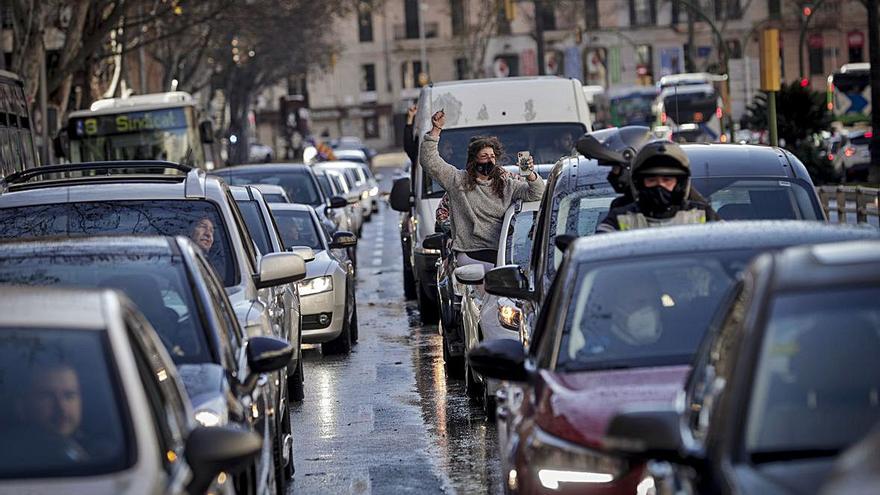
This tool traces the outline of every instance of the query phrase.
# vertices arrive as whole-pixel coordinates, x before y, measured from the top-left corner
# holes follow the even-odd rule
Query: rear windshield
[[[439,143],[439,153],[444,160],[460,169],[466,167],[468,142],[475,136],[495,136],[501,141],[507,156],[500,159],[497,164],[506,165],[514,163],[517,151],[529,151],[537,164],[555,163],[559,158],[570,154],[576,141],[585,133],[585,127],[579,123],[540,123],[497,126],[473,127],[444,130]],[[434,182],[425,172],[424,177],[424,194],[428,197],[440,197],[444,193],[442,186]]]
[[[179,364],[213,362],[212,354],[206,343],[205,332],[183,264],[179,257],[94,254],[89,255],[6,257],[0,248],[0,283],[7,284],[86,287],[91,288],[110,288],[123,291],[137,306],[154,328],[174,361]]]
[[[266,184],[279,185],[285,190],[292,202],[317,206],[322,205],[322,197],[317,185],[309,171],[293,167],[289,170],[280,171],[273,167],[273,169],[264,171],[258,170],[251,170],[237,171],[233,168],[220,171],[218,174],[231,185]]]
[[[278,227],[285,249],[294,246],[306,246],[316,250],[325,250],[322,240],[310,212],[306,211],[274,209],[272,212]]]
[[[821,208],[816,199],[814,190],[806,182],[795,179],[759,178],[741,177],[731,178],[720,177],[716,178],[692,178],[692,186],[708,200],[715,211],[725,220],[753,220],[764,219],[819,220],[823,218]]]
[[[83,477],[121,471],[131,466],[134,460],[134,445],[118,385],[117,372],[103,332],[75,330],[0,328],[0,432],[4,445],[0,452],[0,478],[9,479],[61,477]]]
[[[202,200],[140,200],[136,201],[106,201],[27,206],[0,209],[0,239],[17,240],[51,237],[82,237],[106,235],[140,235],[187,236],[204,252],[226,287],[237,285],[239,279],[236,258],[233,254],[228,233],[217,206],[210,202]]]

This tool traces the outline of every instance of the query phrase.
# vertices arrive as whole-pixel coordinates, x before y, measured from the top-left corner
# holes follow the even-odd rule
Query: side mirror
[[[199,123],[199,130],[201,142],[206,144],[210,144],[214,143],[214,134],[212,124],[210,120],[206,120]]]
[[[445,247],[447,236],[442,233],[435,233],[428,235],[423,241],[421,246],[425,249],[430,249],[440,251]]]
[[[236,474],[247,468],[260,453],[262,449],[262,440],[260,436],[252,432],[230,427],[207,427],[199,426],[190,432],[185,444],[185,454],[186,460],[192,472],[192,476],[186,488],[187,493],[194,495],[205,493],[209,488],[214,478],[221,472]]]
[[[532,299],[535,293],[529,289],[529,283],[527,278],[521,267],[517,265],[506,265],[501,267],[495,268],[485,273],[484,280],[484,288],[487,293],[494,295],[517,299]]]
[[[389,198],[390,205],[395,211],[404,212],[408,212],[412,204],[411,196],[412,194],[410,178],[404,177],[395,180],[392,187]]]
[[[572,243],[577,239],[577,235],[567,234],[562,234],[556,236],[554,241],[555,245],[558,249],[564,253],[570,245]]]
[[[249,339],[247,345],[247,360],[252,374],[268,373],[280,370],[286,367],[293,357],[295,350],[293,346],[287,341],[273,337],[263,336],[256,336]]]
[[[485,266],[482,264],[473,264],[467,265],[455,269],[454,274],[455,277],[458,282],[465,285],[478,285],[483,283],[485,271]]]
[[[307,246],[289,246],[286,251],[297,255],[302,258],[304,262],[308,263],[315,260],[315,254],[313,249]]]
[[[345,208],[349,204],[347,199],[341,196],[334,196],[329,199],[329,208],[334,209]]]
[[[293,282],[303,279],[306,275],[305,261],[299,256],[294,253],[269,253],[262,256],[259,263],[258,273],[255,277],[255,284],[259,289],[271,287]]]
[[[351,232],[345,231],[337,231],[332,236],[330,244],[330,249],[344,249],[356,246],[358,242],[357,236]]]
[[[510,339],[489,339],[472,349],[468,355],[468,360],[473,370],[484,377],[505,381],[524,382],[528,380],[528,373],[525,366],[526,353],[522,345],[518,340]]]
[[[670,408],[663,409],[634,409],[618,412],[610,421],[603,444],[614,451],[627,455],[645,458],[673,461],[680,461],[684,456],[684,443],[682,434],[680,413]]]

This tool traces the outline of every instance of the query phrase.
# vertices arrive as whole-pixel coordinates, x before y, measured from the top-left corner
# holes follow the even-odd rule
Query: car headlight
[[[370,189],[369,194],[370,196],[374,196],[374,197],[378,195],[379,189],[377,186],[374,186],[374,187]]]
[[[505,299],[499,299],[497,307],[498,311],[498,320],[503,327],[513,330],[519,330],[522,313],[520,309],[513,305],[512,301]]]
[[[366,190],[362,192],[361,197],[361,198],[365,200],[369,198],[370,196],[370,191]]]
[[[332,276],[321,276],[301,281],[298,284],[299,291],[301,296],[311,295],[331,291],[333,290]]]
[[[226,405],[224,397],[220,396],[205,403],[198,407],[194,415],[196,421],[203,426],[208,427],[225,426],[228,422],[228,409]]]
[[[561,484],[584,484],[607,483],[616,479],[625,473],[628,468],[626,461],[595,450],[583,447],[556,437],[536,428],[534,433],[529,438],[527,448],[529,452],[528,457],[533,460],[531,463],[537,473],[537,477],[543,487],[552,490],[558,490]]]

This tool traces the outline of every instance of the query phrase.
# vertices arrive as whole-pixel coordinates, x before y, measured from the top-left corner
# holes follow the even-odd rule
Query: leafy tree
[[[815,182],[824,182],[833,180],[833,171],[828,163],[820,158],[815,137],[822,131],[829,128],[831,119],[826,109],[825,94],[801,86],[798,82],[782,86],[776,96],[777,116],[777,128],[780,142],[806,165]],[[763,131],[768,129],[767,94],[762,92],[756,95],[753,101],[748,107],[747,112],[742,121],[743,127],[753,130]]]

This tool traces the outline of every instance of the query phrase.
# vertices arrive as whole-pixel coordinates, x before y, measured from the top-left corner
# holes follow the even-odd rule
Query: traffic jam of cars
[[[405,128],[403,158],[381,173],[377,155],[355,138],[343,138],[296,161],[212,167],[190,160],[113,159],[113,154],[51,165],[6,167],[0,188],[0,401],[3,405],[0,493],[17,493],[397,493],[439,480],[429,491],[616,494],[783,493],[873,493],[877,488],[880,391],[880,231],[875,226],[832,224],[806,166],[785,148],[747,144],[680,144],[646,125],[595,129],[581,82],[556,76],[435,83],[423,87]],[[457,476],[480,470],[471,449],[493,466],[478,485],[456,485]],[[467,428],[446,416],[451,403],[465,404]],[[464,461],[464,474],[443,471]],[[399,456],[416,450],[418,461]],[[260,148],[256,158],[274,158]]]

